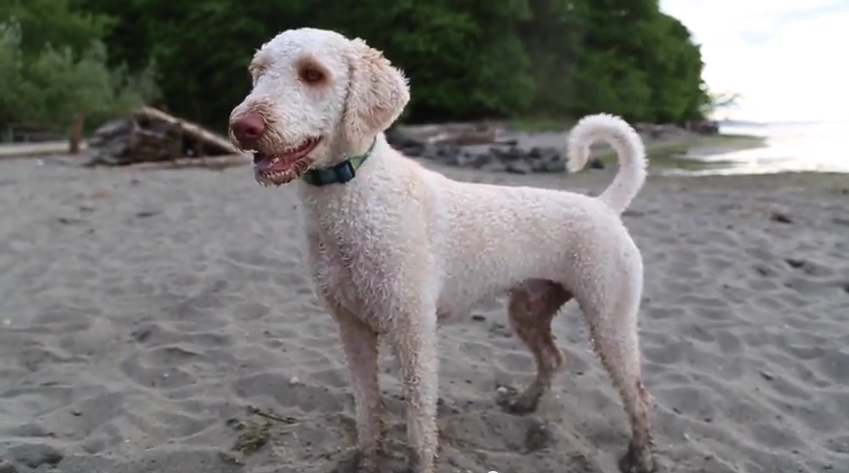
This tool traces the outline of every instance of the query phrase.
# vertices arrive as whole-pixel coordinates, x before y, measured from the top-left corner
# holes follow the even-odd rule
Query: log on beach
[[[123,166],[144,163],[179,163],[181,168],[187,160],[197,160],[198,166],[208,162],[208,157],[241,155],[240,151],[225,138],[194,123],[171,115],[151,107],[142,107],[127,117],[111,121],[100,127],[88,140],[86,153],[89,157],[86,166]],[[247,162],[243,156],[238,157]]]

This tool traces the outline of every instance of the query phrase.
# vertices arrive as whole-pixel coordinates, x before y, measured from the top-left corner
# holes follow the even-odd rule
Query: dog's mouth
[[[256,180],[263,185],[281,185],[292,181],[302,176],[309,168],[313,161],[310,156],[321,141],[321,137],[307,139],[297,146],[275,154],[270,154],[258,151],[253,152],[253,160]]]

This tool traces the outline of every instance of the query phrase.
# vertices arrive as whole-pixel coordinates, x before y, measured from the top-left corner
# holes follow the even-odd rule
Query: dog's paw
[[[626,453],[619,459],[619,468],[622,473],[655,473],[658,471],[657,462],[653,449],[649,446],[639,446],[631,443]]]
[[[371,461],[370,462],[364,453],[358,450],[354,450],[341,459],[333,469],[329,473],[379,473],[376,458]]]
[[[404,466],[399,469],[395,469],[394,473],[419,473],[421,470],[421,460],[418,454],[415,450],[411,448],[406,448],[406,460]]]
[[[512,388],[502,386],[498,388],[498,393],[496,399],[497,404],[504,412],[515,415],[526,415],[534,412],[538,409],[539,400],[539,396],[531,396],[524,392],[518,392]]]

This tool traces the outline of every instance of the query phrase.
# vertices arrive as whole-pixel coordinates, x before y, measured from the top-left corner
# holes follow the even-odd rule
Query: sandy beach
[[[129,169],[87,169],[24,159],[0,161],[0,473],[329,473],[354,445],[352,398],[334,323],[318,306],[301,259],[293,189],[268,190],[255,184],[248,166],[216,172],[202,170],[144,171]],[[647,282],[640,320],[646,384],[657,400],[655,430],[664,473],[847,473],[849,462],[849,175],[781,175],[692,178],[653,177],[624,217],[644,255]],[[439,473],[617,473],[616,458],[627,447],[626,421],[615,392],[589,348],[587,331],[574,302],[553,323],[568,364],[535,416],[517,417],[502,412],[495,403],[496,385],[524,386],[533,375],[532,359],[509,330],[501,302],[481,307],[470,320],[442,328]],[[598,192],[610,182],[613,170],[587,171],[577,175],[509,175],[440,168],[458,179]],[[381,380],[390,412],[387,466],[398,466],[404,440],[403,401],[392,358],[385,352]]]

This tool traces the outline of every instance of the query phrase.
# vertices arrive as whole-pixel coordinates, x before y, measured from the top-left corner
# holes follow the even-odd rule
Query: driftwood
[[[203,128],[199,125],[186,120],[177,118],[154,108],[148,107],[142,107],[137,113],[137,115],[172,125],[180,127],[186,135],[191,137],[198,141],[205,143],[222,152],[219,154],[239,154],[239,150],[226,139],[218,135]]]
[[[496,129],[489,129],[485,130],[468,130],[448,131],[436,134],[428,139],[428,143],[453,144],[462,146],[484,144],[492,144],[496,142]]]
[[[80,114],[75,114],[72,120],[69,141],[69,154],[79,154],[82,148],[84,123],[84,116]]]
[[[87,141],[88,166],[106,165],[111,166],[120,166],[144,163],[159,163],[169,167],[166,163],[179,163],[170,167],[186,167],[184,162],[191,159],[198,166],[208,165],[209,161],[204,159],[211,156],[238,155],[242,162],[249,162],[228,140],[192,122],[175,117],[154,108],[142,107],[128,117],[109,122],[99,128]]]

